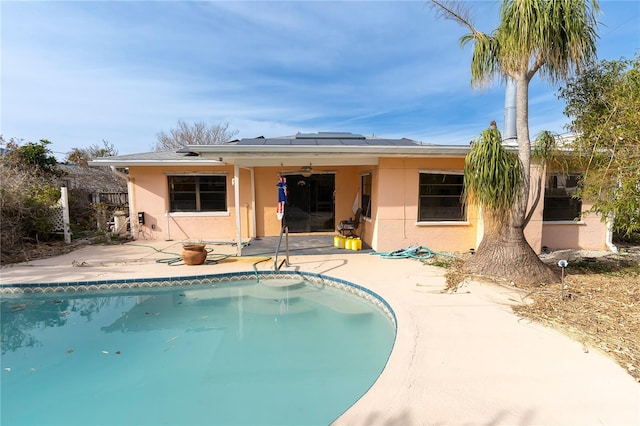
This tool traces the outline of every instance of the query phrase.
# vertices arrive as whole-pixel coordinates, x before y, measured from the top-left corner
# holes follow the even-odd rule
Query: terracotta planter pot
[[[183,247],[182,257],[185,264],[190,265],[198,265],[203,264],[207,256],[207,253],[205,249],[205,244],[184,244]]]

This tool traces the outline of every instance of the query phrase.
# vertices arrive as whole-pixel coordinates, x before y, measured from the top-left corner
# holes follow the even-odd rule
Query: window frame
[[[372,191],[373,181],[371,172],[367,172],[360,175],[361,181],[361,196],[360,207],[362,211],[361,215],[364,218],[371,219],[372,215]],[[365,192],[365,187],[368,187],[368,193]],[[368,185],[364,180],[369,180]]]
[[[182,216],[199,215],[216,216],[220,215],[225,216],[229,215],[228,194],[228,182],[226,173],[167,173],[168,206],[168,213],[173,216]],[[175,193],[189,194],[190,193],[194,194],[195,209],[177,209],[174,198]],[[172,189],[172,180],[176,178],[194,178],[194,191],[176,191]],[[211,209],[202,210],[202,204],[207,198],[202,194],[219,194],[219,198],[213,200],[217,202],[223,201],[223,208]],[[206,178],[213,178],[221,178],[223,182],[217,182],[218,185],[222,184],[223,190],[215,191],[202,189],[202,186],[207,185],[206,181],[201,183],[201,179]]]
[[[545,181],[545,192],[543,202],[543,223],[581,223],[583,203],[581,199],[574,196],[580,185],[581,173],[552,172],[547,175]],[[559,215],[550,216],[549,213],[552,209],[549,206],[549,200],[553,200],[556,204],[563,201],[567,204],[563,207],[556,207],[552,210],[557,211],[563,208],[566,210],[567,215],[558,217]],[[575,185],[571,186],[566,186],[566,181],[564,186],[558,186],[558,178],[561,177],[567,180],[571,178],[575,178]],[[558,193],[564,188],[565,194]],[[553,186],[549,184],[555,179]],[[556,194],[552,194],[552,190],[555,190]],[[572,218],[568,217],[573,214]]]
[[[452,176],[463,178],[464,172],[460,170],[418,170],[418,194],[417,217],[417,224],[441,224],[464,225],[468,224],[468,210],[467,205],[463,198],[464,190],[464,185],[463,181],[459,184],[450,184],[447,186],[460,185],[460,193],[456,195],[445,195],[441,194],[433,195],[422,195],[422,187],[427,184],[422,184],[422,175],[433,175]],[[431,218],[424,217],[423,208],[423,198],[454,198],[455,196],[458,199],[461,212],[460,216],[456,217],[438,218],[433,217]]]

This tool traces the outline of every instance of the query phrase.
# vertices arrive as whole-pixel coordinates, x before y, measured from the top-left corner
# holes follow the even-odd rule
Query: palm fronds
[[[523,172],[521,164],[516,154],[508,151],[501,144],[501,134],[494,126],[483,131],[481,135],[475,142],[465,160],[465,171],[464,176],[465,196],[468,202],[472,200],[479,204],[494,216],[502,216],[508,214],[519,193],[523,180]]]

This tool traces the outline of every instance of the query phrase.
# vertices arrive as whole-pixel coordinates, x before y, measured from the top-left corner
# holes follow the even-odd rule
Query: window
[[[226,199],[226,176],[218,175],[203,175],[199,176],[168,176],[170,203],[170,212],[218,212],[227,210]]]
[[[581,200],[574,197],[578,188],[580,175],[552,174],[547,177],[545,193],[543,215],[543,221],[572,221],[580,217],[582,206]]]
[[[419,188],[419,196],[418,221],[466,221],[466,211],[464,203],[462,199],[463,189],[463,175],[459,174],[420,173]]]
[[[361,202],[362,216],[369,218],[371,218],[371,202],[372,180],[372,176],[370,173],[361,176],[361,183],[362,193]]]

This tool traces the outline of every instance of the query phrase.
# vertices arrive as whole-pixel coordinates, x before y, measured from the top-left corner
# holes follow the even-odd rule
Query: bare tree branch
[[[186,123],[185,121],[179,120],[176,128],[171,129],[167,134],[163,131],[157,135],[157,141],[153,148],[156,151],[165,151],[176,150],[188,145],[206,145],[221,144],[229,141],[238,134],[238,130],[229,130],[229,123],[225,123],[213,125],[209,125],[203,122],[196,122],[192,124]]]

